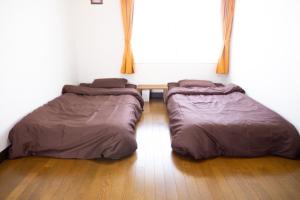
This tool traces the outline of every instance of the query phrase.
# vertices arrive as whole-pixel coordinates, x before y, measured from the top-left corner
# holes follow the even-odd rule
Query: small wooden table
[[[143,91],[148,91],[150,96],[150,91],[154,89],[164,90],[163,91],[163,98],[165,102],[166,93],[167,95],[168,88],[167,84],[139,84],[141,85],[137,85],[137,89],[143,94]]]

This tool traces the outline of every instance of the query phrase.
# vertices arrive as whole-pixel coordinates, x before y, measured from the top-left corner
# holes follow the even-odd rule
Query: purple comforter
[[[289,158],[299,158],[300,154],[300,137],[295,127],[278,114],[252,99],[244,94],[244,90],[236,85],[231,84],[226,86],[205,88],[190,88],[174,87],[169,90],[167,97],[167,108],[169,113],[172,145],[173,150],[182,155],[192,156],[195,159],[205,159],[220,156],[251,157],[270,155],[282,156]]]
[[[63,94],[50,102],[32,112],[15,125],[9,134],[9,138],[12,145],[10,149],[10,158],[14,158],[33,155],[66,158],[93,159],[100,158],[120,159],[131,154],[136,150],[137,146],[135,138],[135,126],[142,113],[143,100],[136,89],[126,88],[102,89],[68,85],[63,87]]]

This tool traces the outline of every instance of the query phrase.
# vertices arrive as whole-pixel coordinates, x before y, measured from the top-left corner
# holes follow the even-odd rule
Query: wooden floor
[[[145,110],[138,126],[137,131],[138,151],[130,157],[120,161],[67,160],[35,157],[6,161],[0,165],[0,199],[72,199],[107,199],[111,200],[126,199],[130,200],[139,199],[182,199],[186,200],[197,199],[300,199],[300,161],[291,160],[275,157],[270,157],[250,159],[220,158],[203,161],[195,161],[187,160],[175,155],[171,151],[167,116],[165,107],[162,102],[153,102],[145,105]]]

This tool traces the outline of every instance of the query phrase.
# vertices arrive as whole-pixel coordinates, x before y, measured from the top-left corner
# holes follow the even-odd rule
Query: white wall
[[[300,77],[299,79],[300,70],[300,0],[251,0],[240,0],[236,2],[236,8],[234,25],[232,39],[232,45],[230,79],[234,82],[245,88],[249,95],[276,111],[290,121],[300,130]]]
[[[8,146],[8,132],[15,123],[22,117],[29,112],[60,94],[62,86],[67,83],[75,83],[76,77],[72,68],[74,65],[71,53],[72,43],[69,38],[70,31],[69,26],[70,15],[69,8],[70,0],[0,0],[0,99],[0,152]]]
[[[120,68],[122,60],[124,43],[123,28],[121,16],[120,0],[113,0],[105,1],[103,5],[91,5],[85,0],[76,0],[74,3],[74,28],[76,36],[76,53],[78,76],[80,82],[89,82],[96,78],[107,77],[125,77],[135,83],[164,83],[170,81],[176,81],[185,78],[190,78],[207,79],[219,82],[225,81],[224,77],[215,74],[215,63],[158,63],[136,63],[136,73],[133,75],[125,76],[120,73]]]

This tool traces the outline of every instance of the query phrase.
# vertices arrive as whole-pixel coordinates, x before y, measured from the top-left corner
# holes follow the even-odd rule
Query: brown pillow
[[[181,80],[178,82],[180,87],[215,87],[215,84],[213,82],[204,80]]]
[[[92,85],[89,83],[80,83],[79,86],[86,87],[90,87]]]
[[[133,84],[128,84],[127,82],[126,87],[127,88],[132,88],[137,89],[137,85]]]
[[[179,87],[179,84],[176,82],[169,82],[168,85],[168,90],[169,90],[175,87]]]
[[[214,83],[216,87],[224,87],[224,84],[220,83]]]
[[[102,79],[95,79],[91,85],[90,87],[95,88],[125,88],[127,81],[127,79],[121,78],[104,78]]]

